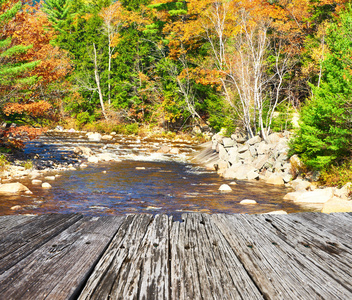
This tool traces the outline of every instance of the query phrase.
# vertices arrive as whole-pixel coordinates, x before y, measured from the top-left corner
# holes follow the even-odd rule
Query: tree
[[[70,7],[71,9],[72,0],[45,0],[43,4],[42,10],[47,14],[48,18],[55,29],[60,30],[61,30],[62,24],[69,17]]]
[[[352,100],[351,96],[352,90],[352,11],[350,5],[348,8],[340,13],[338,20],[329,26],[326,38],[326,43],[328,48],[328,52],[322,66],[322,76],[320,86],[313,86],[313,96],[301,113],[301,127],[291,144],[291,154],[295,153],[299,154],[302,160],[308,167],[319,170],[327,168],[333,164],[338,164],[351,158],[352,152]]]

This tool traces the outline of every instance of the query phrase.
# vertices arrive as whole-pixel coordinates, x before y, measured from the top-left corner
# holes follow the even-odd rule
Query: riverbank
[[[258,135],[248,140],[243,132],[237,131],[228,138],[219,133],[213,136],[212,141],[203,145],[203,149],[194,159],[198,162],[203,164],[209,169],[217,171],[218,174],[226,180],[259,180],[274,186],[284,186],[292,188],[292,192],[286,194],[283,200],[288,200],[303,206],[316,208],[325,213],[338,212],[352,212],[352,183],[347,183],[341,188],[319,186],[317,173],[305,174],[304,179],[299,172],[301,163],[297,156],[288,157],[288,143],[291,136],[291,132],[274,133],[270,134],[265,142]],[[227,191],[231,191],[231,186],[224,186],[223,189]],[[251,199],[246,203],[251,204],[255,204],[255,199]]]

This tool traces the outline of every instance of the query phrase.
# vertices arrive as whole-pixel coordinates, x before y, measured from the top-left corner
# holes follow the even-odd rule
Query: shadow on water
[[[225,182],[214,172],[190,164],[171,161],[139,161],[125,160],[121,162],[103,163],[74,171],[66,171],[52,183],[53,189],[44,190],[39,186],[34,185],[28,180],[22,182],[29,187],[33,194],[7,197],[0,196],[0,214],[29,213],[41,214],[46,213],[82,213],[88,215],[118,215],[130,213],[165,213],[173,216],[178,220],[183,212],[228,213],[264,213],[277,210],[284,210],[289,213],[301,211],[309,211],[298,206],[289,201],[282,201],[283,197],[289,190],[285,188],[273,186],[258,182],[239,181],[236,185],[232,186],[233,191],[228,193],[218,192],[219,186]],[[257,201],[257,205],[242,205],[238,203],[244,199],[252,199]],[[23,207],[17,211],[10,209],[17,205]]]

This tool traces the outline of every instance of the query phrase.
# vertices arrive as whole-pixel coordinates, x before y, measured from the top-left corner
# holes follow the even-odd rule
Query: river
[[[13,214],[74,213],[82,213],[88,215],[118,215],[130,213],[149,213],[154,214],[165,213],[174,216],[176,220],[185,212],[228,213],[265,213],[279,210],[283,210],[289,213],[315,210],[298,206],[291,201],[282,200],[289,189],[266,184],[258,181],[236,181],[237,185],[231,185],[233,191],[225,193],[217,191],[222,183],[232,183],[219,177],[216,172],[207,170],[201,166],[189,163],[189,158],[197,149],[186,141],[170,142],[163,140],[153,140],[134,137],[116,136],[112,141],[99,143],[89,142],[83,134],[79,133],[62,134],[49,134],[27,144],[25,154],[39,154],[41,160],[46,161],[47,165],[52,165],[65,158],[67,162],[78,166],[81,162],[72,154],[74,148],[78,145],[91,147],[96,152],[109,152],[119,157],[122,161],[116,162],[101,162],[97,164],[91,164],[86,168],[79,168],[62,172],[52,171],[45,175],[61,174],[51,183],[52,189],[43,189],[37,185],[33,185],[30,179],[21,180],[34,194],[28,195],[0,196],[0,215]],[[181,150],[179,155],[164,155],[155,152],[165,142]],[[254,205],[242,205],[238,202],[244,199],[252,199],[258,202]],[[20,210],[12,210],[13,206],[21,206]]]

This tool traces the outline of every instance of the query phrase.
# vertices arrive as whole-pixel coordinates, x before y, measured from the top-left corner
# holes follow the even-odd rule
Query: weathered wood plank
[[[98,263],[78,299],[137,299],[140,288],[141,266],[140,260],[138,259],[145,249],[144,238],[153,219],[151,215],[142,214],[144,215],[129,215],[119,230],[101,259]]]
[[[352,218],[349,214],[345,213],[330,214],[316,213],[299,213],[295,214],[290,214],[285,217],[289,219],[298,224],[304,223],[305,226],[313,228],[321,232],[333,235],[337,238],[339,238],[341,243],[348,247],[352,250]]]
[[[208,215],[194,214],[187,214],[183,216],[184,223],[174,222],[170,236],[171,250],[171,277],[172,299],[263,299],[261,294],[253,282],[229,245],[219,230],[213,223]]]
[[[4,299],[67,299],[79,293],[83,285],[87,279],[94,266],[113,237],[122,222],[124,217],[85,217],[66,229],[26,257],[19,262],[0,276],[0,295]]]
[[[41,215],[31,219],[26,222],[13,227],[3,232],[0,232],[0,274],[12,267],[18,262],[30,254],[42,245],[73,224],[83,217],[80,215],[74,214],[66,215],[52,214],[50,215]]]
[[[257,286],[267,298],[274,299],[351,299],[352,295],[350,291],[345,288],[332,278],[326,274],[298,251],[286,243],[266,227],[261,226],[255,219],[247,215],[213,215],[212,218],[226,238],[250,275],[255,282]]]
[[[256,224],[272,231],[272,233],[276,235],[293,248],[297,250],[306,257],[314,264],[324,272],[337,281],[350,291],[352,291],[351,283],[352,279],[352,271],[351,267],[352,263],[352,254],[350,249],[341,244],[338,238],[328,232],[319,230],[314,227],[307,225],[304,221],[300,222],[295,222],[290,218],[272,215],[257,215],[250,218],[254,219]]]
[[[37,216],[17,215],[7,215],[5,216],[0,216],[0,233],[3,232],[3,233],[9,230],[14,227],[25,223],[36,217]]]

